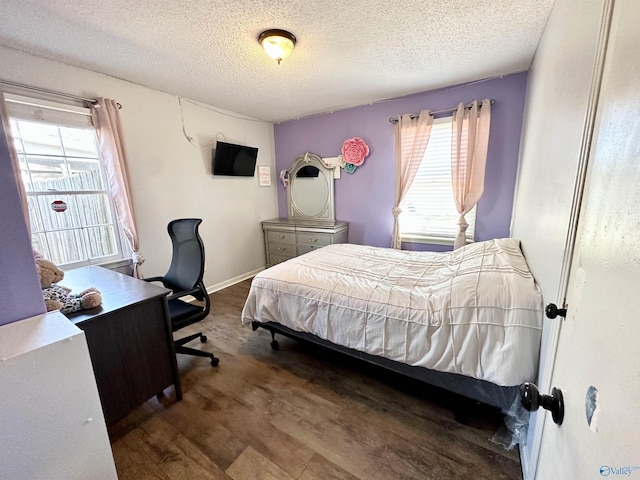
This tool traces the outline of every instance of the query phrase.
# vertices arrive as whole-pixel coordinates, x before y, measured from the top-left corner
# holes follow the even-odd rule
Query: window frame
[[[402,218],[406,211],[406,204],[403,209],[403,203],[407,200],[412,188],[415,188],[416,182],[421,169],[428,164],[425,159],[429,153],[429,145],[433,145],[430,141],[434,138],[431,137],[417,173],[412,183],[399,206],[403,211],[399,217],[400,238],[402,243],[432,244],[436,245],[453,246],[457,233],[457,228],[450,233],[442,234],[432,231],[425,230],[424,232],[410,231],[403,231],[403,225]],[[475,229],[477,222],[477,204],[465,216],[466,220],[469,225],[465,233],[467,243],[474,243]],[[443,124],[448,124],[452,126],[453,119],[453,115],[446,115],[434,119],[431,134],[432,136],[435,128]],[[453,195],[453,188],[451,185],[451,203],[453,211],[456,211],[455,202]],[[449,157],[448,163],[450,176],[451,154],[451,148],[448,149]],[[444,159],[440,164],[444,163]],[[450,138],[452,133],[449,133]]]
[[[113,194],[108,184],[104,159],[99,149],[97,134],[89,108],[7,93],[3,93],[5,99],[7,122],[10,126],[8,142],[17,158],[23,158],[30,180],[31,176],[29,156],[46,156],[51,155],[26,151],[22,135],[13,131],[22,122],[38,123],[55,127],[59,135],[61,152],[52,156],[63,159],[65,168],[68,174],[72,161],[83,161],[71,154],[68,155],[63,142],[61,128],[77,128],[90,130],[94,138],[95,154],[102,186],[102,190],[88,189],[84,190],[70,189],[57,189],[49,191],[30,190],[23,177],[23,169],[20,167],[20,177],[23,182],[27,199],[31,228],[40,223],[44,228],[31,232],[32,244],[37,235],[47,243],[51,242],[50,235],[57,232],[74,231],[81,238],[68,244],[71,248],[75,248],[84,259],[58,264],[61,268],[68,269],[91,265],[118,265],[123,262],[128,262],[125,256],[125,244],[123,233],[115,209]],[[76,201],[84,195],[105,195],[109,223],[85,224],[85,218],[80,216],[79,226],[54,228],[46,228],[43,214],[38,197],[53,195],[72,198]],[[90,229],[113,228],[114,254],[96,257],[91,256],[91,242]],[[31,218],[32,208],[38,209],[38,218],[36,222]],[[21,141],[19,154],[15,141]],[[94,157],[81,157],[92,161]]]

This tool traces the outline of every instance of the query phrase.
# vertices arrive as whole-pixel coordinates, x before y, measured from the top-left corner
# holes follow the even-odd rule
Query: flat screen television
[[[258,148],[244,146],[218,141],[215,149],[212,153],[212,167],[213,175],[240,176],[246,176],[250,177],[254,176],[258,150]]]

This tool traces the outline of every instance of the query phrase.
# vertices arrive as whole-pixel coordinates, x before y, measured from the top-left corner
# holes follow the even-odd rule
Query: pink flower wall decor
[[[360,137],[354,137],[344,141],[341,151],[345,163],[349,163],[355,166],[361,166],[365,158],[369,153],[369,147]]]

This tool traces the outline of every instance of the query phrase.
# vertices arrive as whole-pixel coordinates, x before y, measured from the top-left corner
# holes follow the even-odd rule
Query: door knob
[[[556,424],[561,425],[563,421],[564,413],[564,405],[563,396],[561,390],[554,387],[550,395],[541,395],[536,385],[528,382],[521,385],[520,390],[521,402],[524,408],[529,411],[536,411],[540,406],[545,409],[551,411],[553,420]]]
[[[567,309],[565,308],[558,308],[555,304],[551,303],[547,305],[545,309],[545,313],[548,318],[553,319],[557,317],[557,316],[566,317]]]

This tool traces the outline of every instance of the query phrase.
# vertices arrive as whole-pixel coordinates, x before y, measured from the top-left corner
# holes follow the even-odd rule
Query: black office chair
[[[198,228],[202,220],[194,218],[172,220],[168,225],[168,232],[171,238],[173,247],[173,257],[168,271],[163,277],[155,277],[144,279],[150,282],[160,281],[164,286],[173,292],[168,297],[169,313],[173,332],[200,321],[207,317],[210,311],[210,300],[203,283],[204,265],[205,258],[203,242],[198,232]],[[208,338],[200,332],[174,341],[176,353],[186,354],[211,358],[211,366],[218,366],[219,360],[211,353],[184,346],[187,343],[197,338],[204,344]],[[179,299],[190,294],[205,305],[200,305],[186,302]]]

